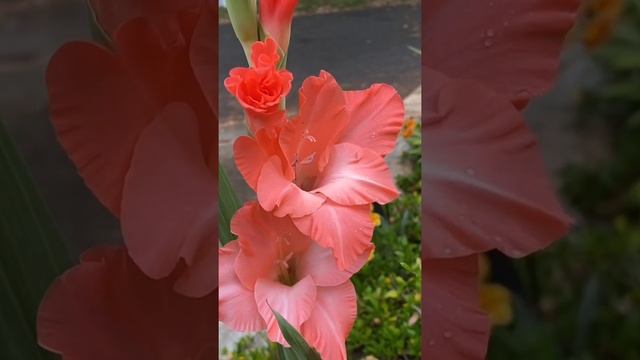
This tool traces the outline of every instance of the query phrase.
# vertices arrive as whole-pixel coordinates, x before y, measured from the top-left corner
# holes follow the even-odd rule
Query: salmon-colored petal
[[[158,117],[142,134],[135,150],[124,188],[121,220],[124,238],[131,256],[141,269],[149,276],[156,279],[165,277],[172,272],[181,258],[189,265],[201,257],[198,253],[212,251],[216,246],[217,217],[216,198],[216,182],[212,173],[206,165],[201,152],[196,120],[192,111],[184,104],[174,103],[167,106]],[[215,277],[208,285],[211,292],[215,286]],[[216,266],[212,262],[209,267]]]
[[[344,92],[347,107],[349,114],[349,120],[337,143],[350,143],[371,149],[384,156],[393,151],[395,147],[398,135],[402,127],[404,119],[404,105],[402,99],[394,88],[385,84],[375,84],[365,90]]]
[[[330,248],[326,248],[314,243],[301,255],[296,260],[296,272],[299,278],[310,275],[318,286],[337,286],[346,282],[367,263],[370,255],[374,248],[374,244],[369,244],[368,250],[364,251],[351,266],[343,270],[339,269],[336,261]]]
[[[313,194],[305,191],[301,189],[282,173],[282,161],[276,156],[272,156],[269,160],[263,167],[258,180],[257,193],[258,201],[263,208],[268,211],[274,211],[275,215],[280,217],[285,216],[298,217],[305,216],[312,213],[318,209],[325,200],[321,195]]]
[[[260,21],[266,33],[273,37],[284,53],[286,52],[289,44],[291,25],[292,20],[295,9],[298,3],[298,0],[263,0],[259,2],[260,8]]]
[[[531,97],[544,92],[553,84],[565,35],[573,25],[580,0],[534,0],[520,1],[498,0],[488,1],[444,0],[434,0],[423,4],[423,63],[452,77],[464,79],[474,79],[511,100],[517,107],[524,108]],[[455,27],[451,26],[452,22],[457,23]]]
[[[348,281],[339,286],[327,287],[318,287],[316,297],[316,304],[309,319],[302,325],[302,335],[319,353],[323,359],[347,360],[345,342],[347,337],[352,328],[357,315],[357,297],[355,289],[351,282]]]
[[[479,284],[477,254],[467,257],[451,259],[423,259],[423,302],[422,335],[424,340],[423,355],[426,359],[459,359],[480,360],[485,358],[490,332],[490,324],[488,316],[482,311],[479,302]]]
[[[313,192],[321,193],[337,203],[344,205],[360,205],[375,203],[385,204],[397,198],[399,193],[394,183],[392,174],[383,157],[373,150],[346,143],[333,145],[330,154],[329,161],[317,181],[316,187]]]
[[[316,286],[311,277],[305,277],[292,286],[283,285],[275,281],[264,279],[260,279],[256,282],[255,289],[255,297],[259,312],[267,325],[267,333],[270,340],[288,346],[288,345],[281,332],[278,324],[272,311],[275,310],[281,315],[298,331],[300,331],[301,326],[310,316],[316,302]]]
[[[42,300],[37,319],[38,341],[41,346],[62,356],[66,360],[84,359],[107,360],[117,359],[128,360],[168,360],[198,358],[196,356],[217,343],[216,338],[217,324],[215,312],[216,291],[203,298],[195,299],[182,296],[173,291],[173,279],[151,280],[141,272],[121,248],[94,249],[79,264],[67,271],[53,283]]]
[[[299,115],[285,125],[280,134],[280,143],[289,164],[296,163],[304,169],[298,171],[299,175],[303,170],[306,176],[313,177],[326,165],[328,155],[327,151],[337,138],[349,119],[349,115],[347,111],[344,94],[336,81],[329,73],[322,71],[318,77],[313,76],[305,79],[299,93]]]
[[[128,75],[122,62],[104,48],[89,43],[71,42],[61,47],[53,56],[47,69],[47,83],[52,121],[59,140],[87,185],[101,202],[114,214],[119,215],[124,179],[137,138],[145,127],[153,118],[156,110],[150,99],[146,96],[143,88]]]
[[[344,206],[327,200],[321,207],[310,215],[304,217],[293,219],[294,223],[302,233],[307,235],[324,247],[331,248],[339,270],[349,269],[356,264],[364,253],[369,255],[374,226],[370,216],[370,205]]]
[[[219,265],[219,283],[218,310],[219,320],[227,326],[235,331],[248,332],[254,332],[266,329],[266,324],[258,312],[258,310],[253,291],[244,287],[236,275],[234,264],[240,251],[239,242],[235,240],[230,242],[219,250],[218,257]]]
[[[235,163],[238,170],[242,175],[249,187],[255,191],[257,190],[257,185],[260,173],[264,165],[267,161],[269,157],[263,150],[255,139],[245,136],[241,136],[236,139],[233,146],[233,150]]]
[[[231,222],[231,232],[237,235],[241,250],[235,262],[235,268],[238,277],[245,287],[253,290],[257,278],[277,279],[277,261],[280,256],[295,255],[306,251],[311,242],[307,237],[300,233],[288,217],[279,218],[270,213],[264,211],[256,201],[246,204],[236,212]]]
[[[202,242],[200,249],[196,250],[195,255],[176,281],[174,285],[174,290],[181,294],[191,297],[200,297],[208,295],[211,291],[212,284],[217,284],[217,277],[216,272],[212,270],[216,263],[216,249],[213,243]]]
[[[521,114],[505,99],[473,81],[448,81],[426,101],[434,103],[435,109],[431,115],[425,116],[423,123],[423,195],[423,227],[428,230],[423,245],[427,257],[459,257],[496,248],[510,256],[520,257],[542,248],[565,235],[569,228],[569,220],[555,196],[553,187],[548,177],[534,137],[526,126]]]

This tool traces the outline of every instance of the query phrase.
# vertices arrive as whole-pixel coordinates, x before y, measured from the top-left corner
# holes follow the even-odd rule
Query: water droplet
[[[435,339],[430,339],[428,343],[429,343],[430,346],[434,346],[436,342]]]
[[[484,40],[483,45],[487,48],[491,47],[493,44],[493,40],[489,38]]]
[[[314,152],[312,153],[304,159],[299,162],[300,165],[306,165],[310,164],[315,160],[316,152]]]
[[[490,37],[494,37],[495,35],[495,31],[493,29],[490,29],[486,30],[486,36]]]
[[[450,331],[445,331],[443,334],[443,335],[446,339],[450,339],[454,336],[453,335]]]
[[[444,254],[446,255],[450,255],[452,252],[450,248],[445,248],[444,250]]]
[[[508,21],[504,21],[503,24],[505,27],[509,26],[510,24],[510,22]]]
[[[309,141],[311,143],[316,143],[317,141],[317,139],[312,135],[306,135],[305,138],[305,140]]]
[[[374,131],[370,134],[370,138],[373,139],[375,139],[377,137],[377,133],[378,132]]]
[[[502,243],[503,242],[503,238],[500,236],[494,236],[494,240],[498,242],[498,243]]]
[[[476,174],[474,169],[470,168],[469,168],[465,170],[465,173],[470,176],[475,176],[475,174]]]

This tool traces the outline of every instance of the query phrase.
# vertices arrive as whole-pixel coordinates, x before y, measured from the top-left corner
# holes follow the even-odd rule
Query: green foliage
[[[515,330],[521,324],[515,323],[514,328],[497,331],[492,341],[491,359],[502,359],[501,354],[511,354],[510,358],[547,359],[640,359],[640,314],[637,310],[640,306],[640,51],[640,1],[628,1],[613,38],[593,54],[603,73],[603,81],[583,93],[577,130],[595,128],[610,144],[610,153],[607,158],[599,162],[573,164],[564,170],[562,190],[566,198],[577,213],[578,225],[571,235],[548,251],[528,260],[535,262],[534,277],[538,287],[529,303],[538,322],[523,335]],[[534,338],[533,347],[551,349],[552,353],[541,355],[531,352],[513,353],[514,349],[521,349]],[[516,316],[521,322],[522,310]]]
[[[421,352],[421,270],[420,252],[421,232],[420,216],[421,208],[421,150],[420,131],[419,126],[408,140],[410,146],[408,151],[404,153],[403,159],[412,170],[409,174],[398,177],[397,182],[403,193],[398,200],[381,208],[382,223],[373,236],[376,247],[374,258],[357,274],[352,278],[358,293],[358,317],[347,343],[351,353],[360,356],[371,355],[380,359],[419,359]]]

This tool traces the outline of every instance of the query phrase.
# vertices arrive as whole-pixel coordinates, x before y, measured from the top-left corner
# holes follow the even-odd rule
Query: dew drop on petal
[[[453,336],[452,332],[448,331],[445,331],[443,334],[443,336],[447,339],[451,339]]]
[[[465,173],[470,176],[475,176],[475,174],[476,174],[474,169],[470,168],[469,168],[465,170]]]
[[[428,343],[429,343],[430,346],[434,346],[436,342],[435,339],[430,339]]]
[[[485,39],[483,43],[484,47],[488,48],[492,46],[493,44],[493,40],[489,38],[488,38],[486,39]]]
[[[450,248],[445,248],[444,250],[444,254],[446,255],[450,255],[452,252]]]
[[[492,29],[488,29],[486,32],[486,36],[489,37],[494,37],[495,35],[495,31]]]

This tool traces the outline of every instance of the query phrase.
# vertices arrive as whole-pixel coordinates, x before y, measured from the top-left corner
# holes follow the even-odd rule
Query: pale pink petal
[[[218,258],[219,264],[219,283],[218,308],[219,320],[232,329],[237,331],[248,332],[253,332],[262,330],[266,328],[266,324],[258,312],[258,310],[253,292],[242,285],[236,275],[234,265],[237,256],[239,252],[239,242],[236,240],[230,242],[219,250]]]
[[[399,193],[394,183],[392,174],[384,158],[372,150],[347,143],[333,145],[330,155],[329,161],[317,181],[316,187],[313,192],[321,193],[335,202],[344,205],[360,205],[375,203],[385,204],[397,198]]]
[[[357,315],[357,297],[355,289],[350,281],[348,281],[339,286],[329,287],[318,287],[316,297],[316,305],[313,310],[309,319],[302,325],[302,335],[319,353],[323,359],[342,360],[346,360],[347,358],[345,343],[347,337],[352,328]]]
[[[441,89],[424,101],[434,103],[433,113],[425,116],[423,123],[424,144],[423,149],[423,227],[428,230],[423,245],[427,257],[459,257],[496,248],[510,256],[520,257],[545,247],[565,235],[569,228],[569,220],[558,201],[546,171],[534,137],[526,126],[521,114],[505,99],[473,81],[457,81],[444,81]]]
[[[256,192],[258,180],[262,167],[268,159],[268,155],[264,153],[255,139],[245,136],[241,136],[236,139],[233,146],[233,150],[235,163],[238,170],[242,175],[249,187]]]
[[[124,239],[131,257],[149,277],[156,279],[168,276],[183,258],[188,266],[213,257],[201,253],[215,251],[217,229],[216,182],[212,172],[206,165],[201,150],[197,122],[193,113],[186,104],[173,103],[166,106],[153,123],[146,128],[136,146],[124,186],[121,217]],[[197,294],[206,290],[211,291],[215,288],[215,277],[205,276],[195,278],[190,274],[191,280],[201,279],[210,283],[197,284],[192,293]],[[199,264],[198,267],[206,268],[208,264]],[[212,262],[209,267],[216,266]]]
[[[246,204],[236,212],[231,222],[231,232],[237,235],[241,250],[235,262],[236,274],[245,287],[253,290],[257,278],[277,279],[277,262],[281,257],[292,256],[305,252],[311,243],[310,239],[299,231],[288,217],[279,218],[270,213],[264,211],[256,201]]]
[[[481,1],[455,0],[431,0],[423,4],[423,24],[424,64],[450,76],[462,79],[475,79],[511,100],[519,108],[525,107],[530,98],[546,91],[553,84],[559,61],[559,55],[564,43],[565,35],[573,25],[580,0],[538,0],[516,1],[503,0]]]
[[[255,289],[255,298],[260,314],[267,324],[267,332],[270,340],[288,346],[288,345],[281,332],[276,319],[272,311],[274,310],[284,317],[297,331],[300,331],[301,325],[308,319],[315,305],[316,299],[316,286],[311,277],[305,277],[293,286],[288,286],[272,280],[260,279],[256,282]]]
[[[317,210],[325,200],[321,195],[313,194],[300,189],[292,180],[283,174],[281,160],[276,156],[272,156],[269,160],[263,167],[258,181],[257,192],[258,201],[263,208],[268,211],[273,211],[275,215],[280,217],[284,216],[299,217],[310,214]]]
[[[356,264],[364,253],[369,254],[374,225],[370,219],[370,205],[344,206],[327,200],[320,208],[308,216],[293,219],[296,226],[303,233],[309,236],[321,246],[331,248],[339,270],[349,269]]]
[[[337,143],[350,143],[371,149],[384,156],[393,151],[404,120],[404,105],[402,99],[394,88],[385,84],[375,84],[365,90],[344,92],[347,107],[349,114],[349,120]]]
[[[422,336],[426,344],[422,350],[424,359],[457,359],[480,360],[485,358],[490,331],[489,317],[482,311],[479,302],[479,283],[477,254],[463,258],[447,259],[423,259],[423,331]]]
[[[310,275],[318,286],[337,286],[342,284],[349,280],[353,274],[357,273],[367,262],[371,253],[374,248],[374,244],[369,244],[369,249],[363,252],[351,266],[343,270],[340,270],[330,248],[324,248],[314,242],[305,252],[296,259],[296,270],[297,276],[301,278]]]
[[[299,94],[299,115],[285,125],[280,135],[280,144],[289,163],[307,163],[305,171],[312,176],[326,164],[327,150],[336,141],[337,137],[348,121],[349,117],[342,90],[336,81],[329,73],[322,71],[318,77],[309,77],[304,81]]]

